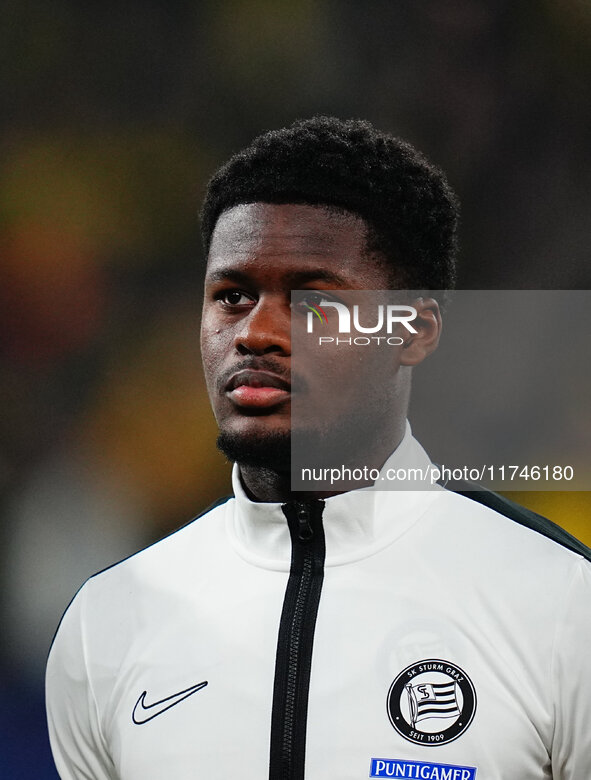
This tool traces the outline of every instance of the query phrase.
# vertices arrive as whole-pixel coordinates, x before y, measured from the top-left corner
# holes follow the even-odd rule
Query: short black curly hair
[[[235,205],[258,202],[277,204],[304,204],[331,207],[358,215],[367,223],[367,252],[381,252],[393,268],[393,284],[417,290],[441,290],[454,288],[455,280],[456,235],[459,209],[457,199],[442,172],[406,141],[375,129],[369,122],[361,120],[342,120],[325,115],[295,122],[289,127],[264,133],[253,140],[249,146],[236,154],[215,173],[209,182],[201,214],[202,237],[207,255],[216,222],[221,213]]]

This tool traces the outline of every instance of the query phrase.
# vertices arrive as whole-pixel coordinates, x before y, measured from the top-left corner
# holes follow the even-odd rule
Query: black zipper
[[[278,637],[272,711],[269,779],[274,780],[303,780],[304,776],[308,700],[314,632],[324,573],[325,546],[322,516],[325,501],[314,499],[309,501],[294,501],[282,506],[289,527],[292,544],[291,568],[283,605]]]

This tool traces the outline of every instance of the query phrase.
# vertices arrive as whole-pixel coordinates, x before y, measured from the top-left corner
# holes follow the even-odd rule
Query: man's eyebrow
[[[208,283],[215,283],[230,280],[240,283],[247,283],[250,279],[248,274],[229,267],[227,268],[222,268],[211,272],[207,272],[205,278]]]
[[[292,288],[297,289],[299,285],[317,281],[321,281],[327,283],[334,283],[342,286],[346,283],[344,278],[337,273],[327,269],[319,268],[321,269],[313,269],[302,271],[296,271],[288,275]]]

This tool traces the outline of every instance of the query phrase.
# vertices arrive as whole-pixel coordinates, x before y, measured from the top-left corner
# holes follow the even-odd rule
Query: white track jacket
[[[78,593],[61,622],[48,662],[47,695],[51,743],[62,780],[362,780],[369,777],[418,778],[424,780],[591,780],[591,566],[581,545],[555,526],[489,492],[462,494],[448,490],[384,492],[367,489],[307,502],[251,503],[234,469],[234,496],[162,541],[91,578]],[[409,432],[387,465],[430,462]]]

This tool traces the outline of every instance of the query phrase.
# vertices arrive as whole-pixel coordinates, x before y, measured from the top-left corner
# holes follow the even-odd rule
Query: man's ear
[[[406,366],[414,366],[420,363],[437,348],[442,330],[442,320],[439,306],[436,300],[432,298],[418,298],[411,304],[417,311],[417,316],[412,322],[412,326],[417,330],[416,335],[407,331],[402,334],[405,343],[402,348],[400,364]]]

